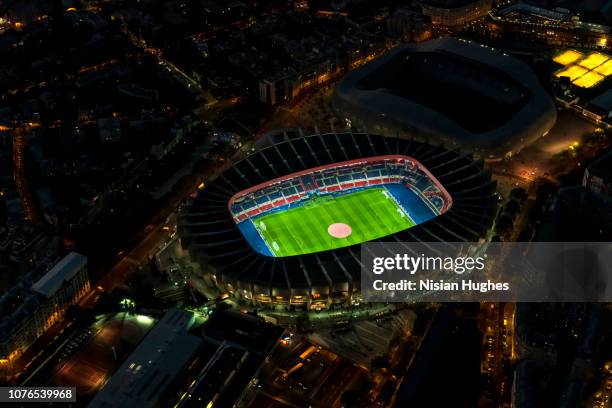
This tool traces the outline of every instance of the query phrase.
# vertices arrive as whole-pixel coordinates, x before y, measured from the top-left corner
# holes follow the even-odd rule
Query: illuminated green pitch
[[[401,208],[385,188],[375,188],[355,192],[335,198],[330,195],[316,197],[298,207],[262,216],[252,221],[274,257],[280,257],[319,252],[361,243],[393,234],[411,227],[416,224]]]

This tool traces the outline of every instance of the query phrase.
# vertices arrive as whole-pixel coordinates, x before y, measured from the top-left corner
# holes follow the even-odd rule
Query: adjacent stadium
[[[329,134],[290,138],[285,135],[270,138],[268,145],[230,167],[207,185],[179,215],[179,231],[182,245],[201,265],[209,282],[236,297],[258,305],[283,305],[297,308],[320,309],[336,305],[348,305],[360,302],[360,243],[378,240],[398,242],[478,241],[483,239],[490,227],[496,208],[495,185],[480,163],[465,155],[421,142],[364,133]]]
[[[549,131],[556,121],[556,109],[551,97],[546,93],[529,66],[517,59],[483,45],[452,38],[444,38],[416,44],[407,44],[397,47],[384,56],[348,73],[336,87],[333,103],[336,113],[354,127],[391,135],[399,134],[426,140],[440,141],[450,148],[463,148],[468,151],[477,151],[483,156],[500,156],[518,151]]]

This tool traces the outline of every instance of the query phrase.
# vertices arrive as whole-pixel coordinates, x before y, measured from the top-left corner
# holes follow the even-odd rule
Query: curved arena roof
[[[473,242],[481,238],[491,225],[496,205],[495,184],[479,162],[459,153],[419,142],[370,134],[332,133],[283,140],[281,136],[270,145],[236,163],[208,185],[180,215],[179,230],[183,246],[213,274],[218,285],[254,297],[263,294],[272,298],[283,298],[309,296],[314,293],[330,296],[334,293],[351,293],[359,289],[360,269],[360,245],[355,245],[322,252],[276,258],[263,255],[252,248],[237,226],[228,207],[228,202],[236,193],[261,183],[293,173],[338,162],[383,155],[404,155],[414,158],[430,171],[452,197],[453,205],[444,214],[416,226],[381,239],[385,241],[464,241]]]
[[[404,45],[396,48],[384,56],[348,73],[336,88],[333,103],[337,113],[372,131],[386,130],[393,134],[398,131],[425,138],[435,138],[475,149],[483,149],[500,153],[515,152],[549,131],[556,121],[556,110],[553,102],[529,67],[521,61],[484,46],[450,37],[422,43]]]

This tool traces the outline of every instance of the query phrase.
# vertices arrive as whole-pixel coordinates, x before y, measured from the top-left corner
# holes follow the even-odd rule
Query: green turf
[[[386,236],[406,229],[416,225],[413,221],[403,213],[393,199],[385,197],[387,193],[384,187],[359,191],[335,198],[328,195],[317,198],[299,207],[263,216],[253,221],[257,229],[267,244],[274,256],[281,257],[318,252],[361,243]],[[352,227],[352,234],[345,238],[334,238],[328,234],[327,229],[332,223],[345,223]]]

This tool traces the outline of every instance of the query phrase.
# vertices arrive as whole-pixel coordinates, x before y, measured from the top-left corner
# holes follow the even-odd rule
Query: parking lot
[[[79,395],[87,395],[96,391],[129,354],[134,347],[144,336],[152,325],[153,320],[145,317],[127,315],[120,313],[109,318],[98,322],[94,326],[78,334],[60,351],[51,382],[54,386],[76,386]]]

